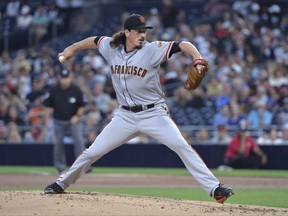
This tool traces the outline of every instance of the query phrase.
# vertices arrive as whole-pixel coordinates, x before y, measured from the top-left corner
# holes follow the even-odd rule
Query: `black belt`
[[[154,107],[156,105],[154,104],[150,104],[148,105],[138,105],[130,107],[131,106],[122,106],[123,109],[124,107],[124,109],[135,113],[143,111]]]

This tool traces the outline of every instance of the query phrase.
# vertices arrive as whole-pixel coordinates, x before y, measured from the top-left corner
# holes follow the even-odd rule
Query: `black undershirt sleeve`
[[[183,41],[178,41],[180,42],[173,42],[169,55],[169,59],[174,53],[181,52],[181,50],[179,46],[179,44]]]
[[[96,36],[96,39],[95,37],[94,42],[96,45],[97,47],[98,42],[101,37],[100,36]]]

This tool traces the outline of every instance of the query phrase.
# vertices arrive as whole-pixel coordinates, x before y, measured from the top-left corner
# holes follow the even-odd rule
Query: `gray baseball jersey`
[[[153,103],[164,102],[164,93],[162,92],[158,73],[160,64],[167,60],[173,42],[164,42],[160,41],[149,43],[150,42],[145,42],[142,48],[126,53],[123,45],[115,49],[111,48],[109,44],[111,37],[101,37],[97,45],[101,54],[107,61],[111,69],[111,76],[119,104],[127,106],[144,105]]]

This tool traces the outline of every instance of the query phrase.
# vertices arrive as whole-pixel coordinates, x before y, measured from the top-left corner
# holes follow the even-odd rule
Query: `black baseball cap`
[[[141,29],[139,28],[153,29],[153,27],[151,26],[147,26],[146,21],[145,23],[145,18],[142,16],[138,14],[133,14],[127,18],[124,23],[124,29],[128,29],[130,31],[132,29]]]
[[[59,76],[62,78],[65,78],[70,76],[70,71],[66,69],[64,69],[59,72]]]

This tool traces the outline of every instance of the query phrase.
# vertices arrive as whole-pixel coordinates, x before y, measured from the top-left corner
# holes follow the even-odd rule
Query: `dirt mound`
[[[195,201],[183,201],[171,199],[125,195],[103,193],[79,192],[68,192],[64,194],[50,195],[44,194],[39,191],[0,191],[0,209],[1,215],[18,215],[68,215],[87,216],[91,215],[104,216],[174,216],[210,216],[214,215],[229,216],[249,215],[258,216],[283,216],[288,214],[288,209],[252,206],[229,204],[225,204],[223,205],[215,203]]]

